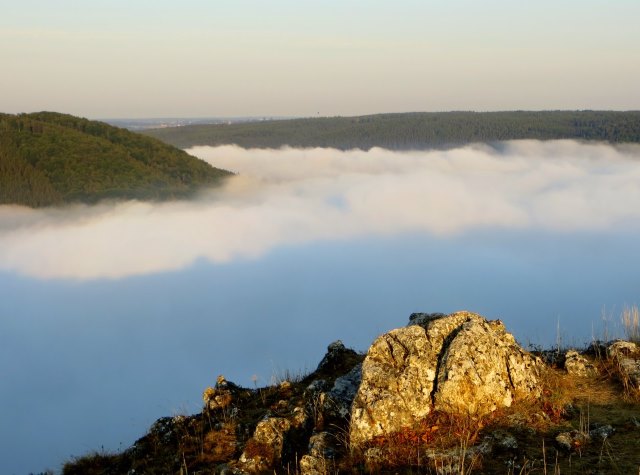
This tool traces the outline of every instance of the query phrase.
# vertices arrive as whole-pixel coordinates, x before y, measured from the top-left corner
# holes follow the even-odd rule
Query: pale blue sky
[[[95,118],[120,117],[267,115],[353,115],[367,113],[418,110],[591,109],[640,109],[640,94],[636,85],[640,76],[640,2],[636,0],[476,1],[273,0],[91,1],[0,0],[0,65],[0,110],[6,112],[57,110]]]

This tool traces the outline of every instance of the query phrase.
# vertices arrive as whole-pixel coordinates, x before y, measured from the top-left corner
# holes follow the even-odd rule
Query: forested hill
[[[355,117],[316,118],[210,125],[197,125],[148,130],[144,133],[181,148],[197,145],[236,144],[243,147],[276,148],[286,145],[294,147],[332,147],[345,150],[354,148],[367,149],[378,147],[397,150],[444,148],[474,142],[490,142],[515,139],[579,139],[615,142],[640,142],[640,111],[625,112],[593,111],[544,111],[538,112],[517,111],[513,112],[464,112],[383,114]]]
[[[92,203],[104,199],[133,199],[152,200],[185,197],[201,187],[214,184],[230,173],[212,167],[205,162],[158,140],[99,122],[52,112],[12,115],[0,114],[0,204],[15,203],[34,207],[76,202]]]

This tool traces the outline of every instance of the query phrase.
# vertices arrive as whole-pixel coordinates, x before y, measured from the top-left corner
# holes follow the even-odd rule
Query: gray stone
[[[409,318],[409,321],[408,325],[416,325],[425,326],[430,321],[444,317],[446,315],[442,313],[412,313]]]
[[[343,376],[336,379],[332,388],[327,395],[329,408],[336,415],[343,418],[347,418],[350,416],[352,404],[361,383],[362,375],[362,364],[358,364],[353,369]]]
[[[314,457],[327,459],[331,459],[335,458],[337,450],[336,449],[336,440],[334,435],[328,432],[324,431],[312,435],[309,440],[308,450],[310,455]]]
[[[589,437],[596,439],[601,439],[603,440],[611,436],[616,430],[610,425],[595,425],[594,423],[595,427],[589,431]]]
[[[312,396],[319,393],[327,390],[329,385],[327,381],[323,379],[315,379],[306,387],[305,391],[306,395],[310,395]]]
[[[516,438],[510,433],[506,431],[502,430],[496,430],[491,433],[491,437],[495,446],[500,449],[505,450],[514,450],[518,448],[518,444]]]

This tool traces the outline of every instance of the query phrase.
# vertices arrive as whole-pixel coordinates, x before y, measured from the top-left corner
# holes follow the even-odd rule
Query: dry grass
[[[118,461],[118,455],[114,453],[109,453],[103,451],[99,452],[94,452],[74,459],[64,464],[62,471],[62,475],[101,475],[117,467]]]
[[[632,306],[625,306],[622,312],[621,319],[625,336],[627,340],[636,343],[640,343],[640,312],[637,304]]]
[[[604,370],[598,378],[585,378],[564,374],[560,370],[551,372],[548,381],[551,401],[555,401],[553,405],[564,405],[567,409],[559,420],[525,427],[521,432],[514,432],[514,427],[506,427],[518,438],[518,450],[507,454],[498,454],[485,462],[484,470],[489,473],[532,474],[577,474],[581,473],[608,474],[640,473],[640,429],[634,421],[640,409],[638,402],[629,399],[620,383]],[[616,432],[604,439],[584,437],[585,443],[578,444],[569,452],[557,448],[555,437],[559,432],[573,431],[586,436],[595,425],[612,425]],[[602,366],[608,363],[603,360],[599,362]]]
[[[230,423],[226,424],[222,424],[219,429],[209,431],[204,437],[202,451],[199,458],[202,462],[211,463],[222,463],[232,459],[237,453],[237,436],[236,434],[237,428],[235,423]]]

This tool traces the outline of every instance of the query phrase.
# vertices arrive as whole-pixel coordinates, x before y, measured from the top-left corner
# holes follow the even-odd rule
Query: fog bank
[[[188,151],[216,166],[238,172],[221,188],[188,202],[154,203],[130,202],[38,210],[9,206],[0,206],[0,269],[34,277],[83,279],[114,278],[181,269],[202,258],[214,263],[255,258],[279,246],[326,240],[340,240],[372,235],[390,236],[417,232],[439,237],[457,235],[484,229],[541,230],[556,233],[579,231],[602,231],[621,226],[635,233],[640,229],[640,147],[561,141],[510,141],[493,147],[478,145],[444,151],[395,152],[379,149],[346,152],[330,149],[247,150],[234,146],[194,147]]]

